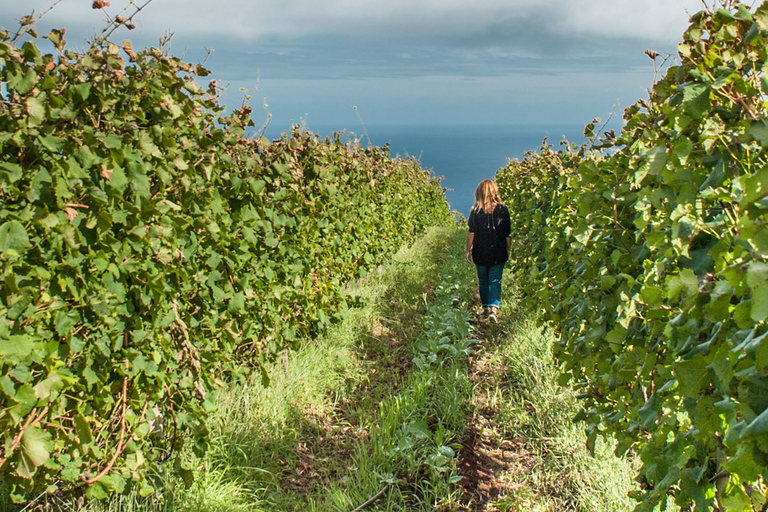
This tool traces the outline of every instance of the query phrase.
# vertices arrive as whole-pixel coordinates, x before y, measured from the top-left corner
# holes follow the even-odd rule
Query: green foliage
[[[768,2],[752,11],[734,2],[730,9],[695,14],[679,48],[681,64],[670,68],[645,100],[626,110],[621,134],[594,135],[594,123],[586,127],[591,144],[556,152],[549,147],[501,170],[496,176],[513,216],[513,253],[522,255],[517,268],[529,301],[560,333],[556,354],[566,378],[580,391],[584,407],[578,418],[585,420],[592,445],[598,435],[612,435],[618,440],[617,454],[636,453],[642,462],[638,510],[651,510],[673,495],[679,506],[735,510],[760,509],[766,501],[765,473],[768,468],[768,274],[767,133]]]
[[[318,332],[344,312],[341,284],[382,261],[427,226],[451,222],[441,186],[413,160],[390,160],[386,148],[364,148],[298,131],[275,142],[243,138],[251,122],[247,105],[227,115],[213,81],[205,90],[197,83],[209,71],[170,56],[156,47],[135,53],[129,44],[97,43],[81,55],[66,49],[59,30],[49,36],[59,54],[43,54],[31,40],[18,47],[5,34],[0,37],[0,260],[0,475],[18,501],[55,483],[64,488],[84,487],[89,498],[136,488],[143,496],[153,491],[147,469],[170,458],[180,476],[192,477],[188,462],[179,455],[182,444],[199,453],[206,449],[205,419],[213,406],[210,393],[224,378],[236,378],[269,359],[298,337]]]

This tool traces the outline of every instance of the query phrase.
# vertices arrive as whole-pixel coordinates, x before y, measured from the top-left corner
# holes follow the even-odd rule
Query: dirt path
[[[541,461],[540,456],[521,438],[510,437],[500,423],[500,410],[492,401],[491,396],[502,391],[506,396],[515,384],[505,380],[506,367],[493,359],[491,352],[487,348],[499,334],[499,327],[478,322],[475,326],[481,343],[470,359],[470,377],[475,386],[475,414],[469,418],[458,459],[458,469],[463,478],[459,483],[464,493],[462,501],[467,510],[474,512],[492,512],[502,510],[531,510],[526,497],[539,492],[531,487],[526,478]]]

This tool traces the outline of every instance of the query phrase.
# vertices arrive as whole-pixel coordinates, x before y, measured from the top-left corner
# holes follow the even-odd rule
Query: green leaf
[[[39,137],[40,143],[47,149],[52,152],[58,152],[61,150],[65,140],[64,138],[52,135],[47,135],[43,137]]]
[[[102,500],[108,497],[109,493],[103,484],[99,481],[87,487],[86,492],[86,497],[97,500]]]
[[[749,125],[748,132],[753,138],[755,140],[764,148],[768,147],[768,119],[759,119],[761,120],[754,121]]]
[[[117,149],[122,147],[122,139],[119,135],[115,134],[110,134],[103,139],[104,146],[110,149]]]
[[[241,314],[246,312],[245,307],[245,303],[244,294],[241,292],[236,292],[234,296],[229,302],[228,307],[228,312],[235,314]]]
[[[27,232],[23,224],[17,220],[12,220],[5,223],[0,226],[0,254],[8,254],[10,250],[19,254],[31,246]]]
[[[86,367],[82,374],[84,378],[85,378],[89,385],[92,385],[100,381],[99,380],[99,379],[95,372],[89,367]]]
[[[692,83],[683,88],[683,104],[686,112],[692,115],[694,118],[699,119],[703,117],[705,113],[711,109],[710,96],[710,85],[699,83]]]
[[[657,395],[653,394],[646,403],[641,406],[638,411],[642,426],[648,429],[652,428],[658,420],[659,414],[659,400]]]
[[[6,181],[9,183],[13,183],[17,181],[22,178],[23,172],[22,167],[18,164],[7,162],[0,162],[0,177],[4,176]]]
[[[22,436],[20,446],[20,463],[17,469],[18,474],[23,478],[32,478],[37,468],[47,462],[50,456],[51,442],[51,435],[36,426],[25,430]]]
[[[81,445],[90,445],[93,441],[92,432],[90,426],[85,418],[80,414],[76,414],[74,417],[75,428]]]
[[[679,387],[684,397],[691,398],[698,398],[701,391],[709,387],[710,377],[706,361],[703,357],[697,355],[692,359],[685,361],[677,362],[673,364]]]
[[[749,423],[744,432],[744,436],[755,437],[763,435],[768,434],[768,408],[766,408],[750,423]]]
[[[414,434],[418,437],[423,438],[430,438],[432,434],[427,424],[424,420],[419,420],[411,422],[406,429],[406,433],[410,434]]]
[[[71,310],[69,311],[60,311],[56,312],[55,328],[58,335],[62,337],[66,336],[70,331],[73,326],[77,324],[79,320],[79,316],[76,310]]]
[[[23,75],[14,80],[9,80],[9,84],[16,90],[16,92],[22,95],[28,94],[34,87],[37,81],[37,75],[34,68],[29,67]]]
[[[91,89],[91,83],[83,83],[73,87],[73,90],[75,94],[75,98],[81,102],[87,100],[90,95]]]
[[[744,181],[744,194],[740,202],[740,206],[744,207],[749,205],[768,194],[768,166],[764,166],[752,175],[747,175]]]
[[[139,149],[146,158],[152,156],[158,158],[162,158],[162,153],[159,149],[155,144],[150,134],[146,131],[140,131],[138,138]]]
[[[249,186],[253,194],[257,196],[265,189],[266,183],[264,180],[249,180]]]
[[[0,355],[6,364],[14,364],[26,360],[33,351],[34,345],[33,339],[27,335],[14,335],[6,339],[0,339]]]
[[[750,316],[754,321],[759,322],[765,321],[768,317],[768,264],[757,262],[753,262],[747,270],[747,283],[752,293],[752,304],[750,312]]]
[[[89,169],[93,167],[97,161],[97,158],[88,146],[83,145],[75,152],[74,156],[79,162],[83,169]]]
[[[44,121],[46,116],[46,109],[45,105],[43,101],[36,97],[31,97],[26,100],[27,112],[30,117],[30,119],[34,121],[38,124]]]
[[[112,171],[107,180],[110,185],[119,191],[123,193],[129,182],[122,168],[117,168]]]
[[[61,381],[61,377],[58,372],[53,372],[48,378],[35,385],[33,389],[37,398],[41,400],[47,400],[50,396],[52,391],[58,382],[59,383]]]

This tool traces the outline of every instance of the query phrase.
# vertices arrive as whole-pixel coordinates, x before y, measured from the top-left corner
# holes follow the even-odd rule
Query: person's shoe
[[[488,313],[488,317],[492,322],[497,323],[498,323],[497,314],[496,315],[496,310],[495,308],[491,308],[490,312]]]

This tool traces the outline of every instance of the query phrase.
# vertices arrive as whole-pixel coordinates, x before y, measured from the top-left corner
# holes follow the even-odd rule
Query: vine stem
[[[121,427],[120,436],[117,448],[110,462],[92,479],[88,479],[82,474],[81,479],[86,485],[91,485],[102,479],[114,466],[118,458],[127,447],[132,438],[125,442],[126,426],[127,400],[128,377],[129,365],[128,359],[125,359],[125,368],[126,374],[124,377],[122,393]]]
[[[132,22],[134,17],[150,4],[154,0],[147,0],[143,5],[139,6],[132,0],[131,0],[129,5],[134,7],[137,9],[124,21],[116,22],[116,18],[112,18],[109,25],[105,28],[97,39],[99,41],[108,40],[111,35],[123,24],[127,22]],[[127,11],[129,7],[125,7],[117,16]]]
[[[351,512],[359,512],[363,510],[369,506],[377,500],[389,489],[392,484],[390,482],[381,490],[376,494],[369,499],[364,503]]]
[[[37,23],[58,6],[64,0],[58,0],[45,11],[36,19],[27,25],[21,26],[18,32],[16,32],[11,42],[15,43],[20,37],[28,32],[27,26],[31,27]]]

